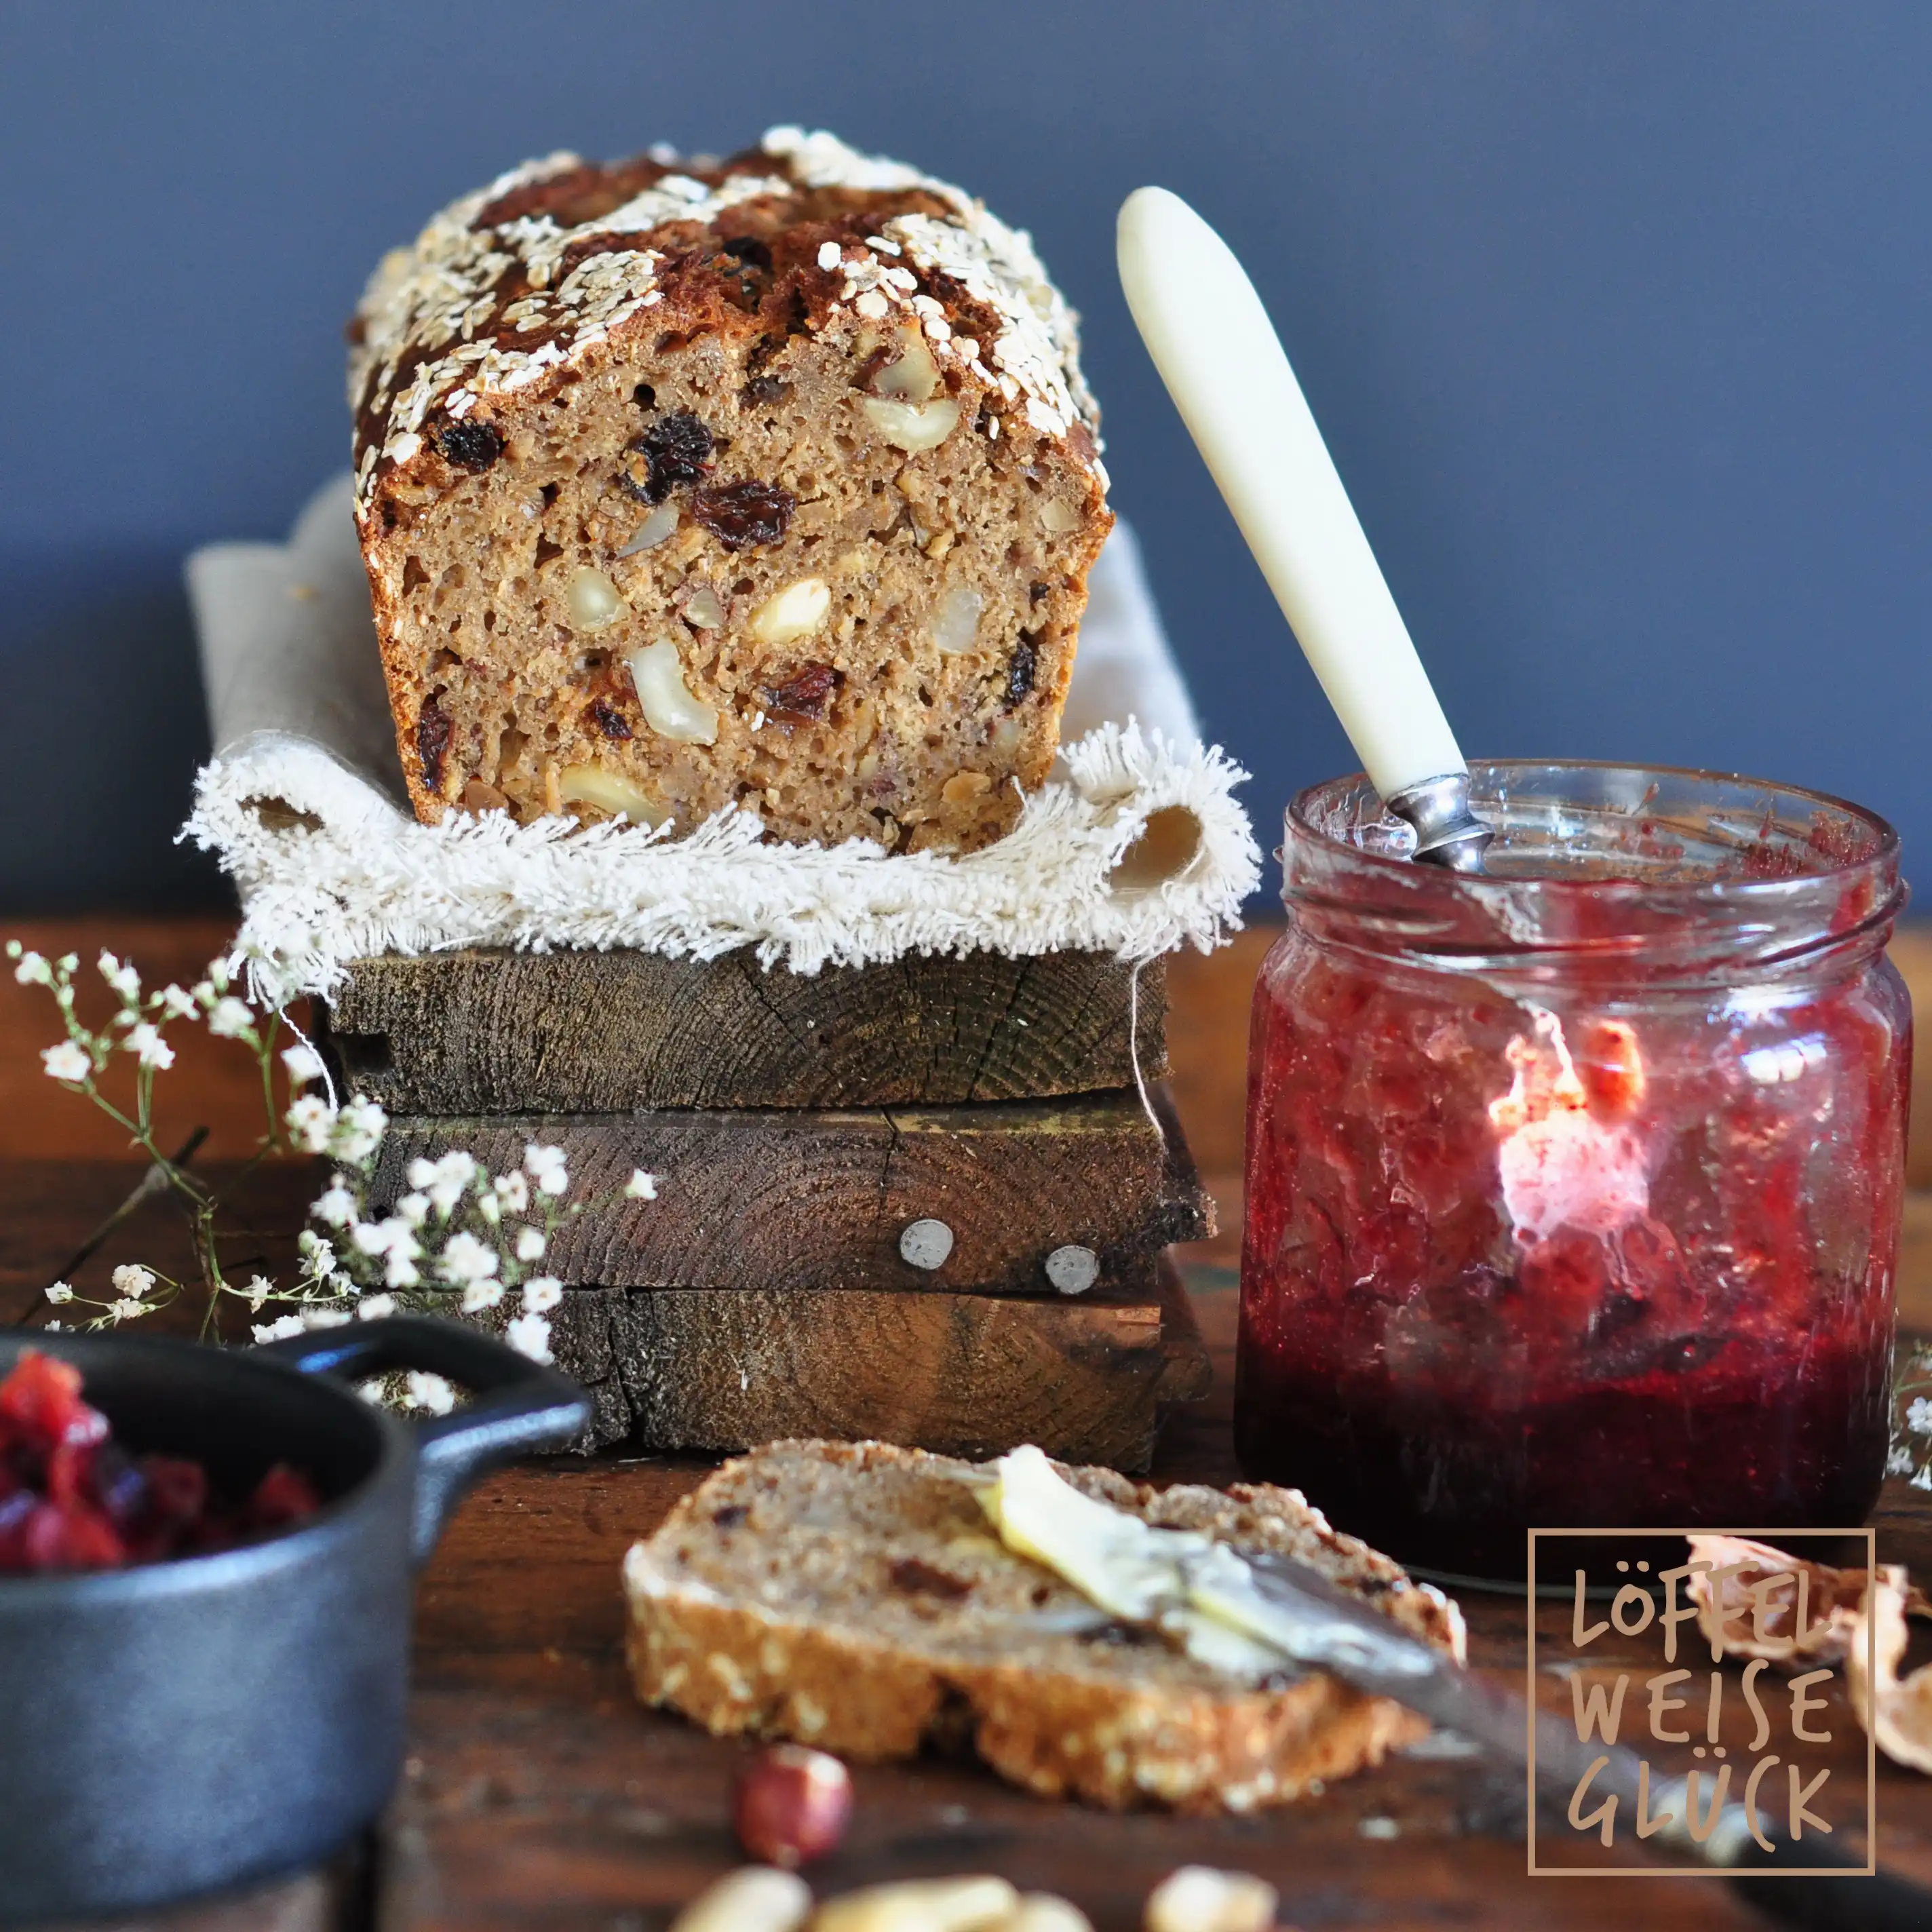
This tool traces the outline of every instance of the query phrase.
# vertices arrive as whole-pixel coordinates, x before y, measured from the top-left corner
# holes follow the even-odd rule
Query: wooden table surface
[[[322,1928],[547,1928],[654,1932],[704,1882],[738,1861],[728,1823],[728,1787],[746,1750],[636,1706],[622,1668],[620,1558],[710,1466],[695,1460],[616,1459],[515,1469],[485,1484],[459,1514],[420,1588],[410,1744],[401,1790],[379,1834],[329,1870],[143,1922],[182,1932],[322,1932]],[[1718,1880],[1697,1876],[1559,1882],[1526,1875],[1520,1776],[1470,1757],[1402,1756],[1294,1806],[1246,1819],[1112,1815],[1028,1797],[970,1766],[934,1761],[859,1770],[856,1820],[844,1849],[812,1874],[822,1893],[883,1877],[991,1870],[1073,1897],[1103,1932],[1130,1932],[1151,1884],[1178,1863],[1198,1862],[1258,1871],[1280,1887],[1282,1920],[1306,1928],[1472,1926],[1716,1928],[1759,1923]],[[1232,1480],[1229,1436],[1243,1062],[1248,987],[1269,934],[1257,932],[1215,957],[1174,963],[1171,1039],[1178,1101],[1206,1179],[1222,1202],[1223,1233],[1188,1256],[1196,1304],[1217,1375],[1208,1401],[1174,1414],[1162,1442],[1158,1478]],[[0,1319],[42,1319],[41,1291],[136,1176],[113,1128],[41,1077],[37,1050],[52,1039],[50,1007],[0,976]],[[44,950],[117,949],[153,976],[188,979],[226,936],[217,922],[98,920],[16,922],[10,930]],[[209,1127],[207,1159],[246,1152],[259,1104],[240,1055],[195,1053],[166,1078],[165,1128]],[[1880,1856],[1902,1873],[1932,1884],[1932,1782],[1880,1762]],[[1527,1629],[1520,1597],[1463,1593],[1474,1664],[1521,1685]],[[1881,1556],[1932,1578],[1932,1502],[1894,1481],[1877,1515]],[[1900,1300],[1907,1326],[1932,1329],[1932,1192],[1912,1201]],[[265,1256],[285,1253],[313,1183],[296,1172],[268,1177],[256,1208]],[[116,1260],[154,1258],[171,1236],[164,1204],[143,1211],[86,1266],[98,1281]],[[1840,1699],[1828,1716],[1846,1787],[1862,1766],[1862,1736]],[[1932,938],[1904,938],[1898,956],[1932,998]],[[1538,1618],[1546,1640],[1568,1628],[1568,1610],[1552,1604]],[[1847,1881],[1846,1924],[1856,1924],[1856,1881]],[[1914,1184],[1932,1183],[1924,1154]],[[1568,1696],[1553,1672],[1545,1694]]]

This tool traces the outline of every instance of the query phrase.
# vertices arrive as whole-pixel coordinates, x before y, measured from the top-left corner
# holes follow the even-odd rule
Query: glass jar
[[[1407,862],[1413,838],[1359,776],[1314,788],[1289,808],[1283,858],[1289,926],[1261,970],[1252,1024],[1236,1430],[1246,1473],[1300,1487],[1343,1529],[1439,1572],[1504,1578],[1522,1575],[1528,1526],[1826,1527],[1861,1522],[1876,1497],[1885,1460],[1911,1037],[1909,998],[1882,951],[1903,902],[1895,833],[1878,818],[1834,799],[1714,774],[1584,764],[1486,763],[1472,772],[1477,810],[1498,832],[1480,878]]]

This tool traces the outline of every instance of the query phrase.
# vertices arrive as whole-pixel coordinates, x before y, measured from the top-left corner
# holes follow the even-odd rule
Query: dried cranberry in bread
[[[716,1732],[784,1736],[861,1760],[910,1756],[927,1742],[969,1744],[999,1773],[1036,1791],[1121,1808],[1143,1804],[1243,1810],[1294,1798],[1425,1734],[1424,1720],[1317,1672],[1286,1671],[1261,1684],[1208,1667],[1132,1628],[1107,1622],[1058,1576],[1010,1552],[994,1536],[973,1490],[973,1463],[881,1444],[775,1443],[728,1463],[676,1505],[659,1529],[627,1555],[628,1657],[639,1696],[673,1707]],[[1063,1470],[1085,1493],[1154,1522],[1306,1562],[1416,1634],[1460,1657],[1463,1625],[1454,1604],[1359,1541],[1336,1533],[1298,1492],[1267,1486],[1150,1488],[1102,1468]]]
[[[788,841],[866,837],[892,849],[973,848],[1006,831],[1052,760],[1089,569],[1109,527],[1093,404],[1078,373],[1075,322],[1027,240],[957,190],[819,134],[782,128],[730,160],[681,162],[665,153],[599,166],[565,153],[527,164],[452,206],[376,272],[352,326],[358,515],[404,767],[418,816],[433,823],[452,807],[693,824],[737,802]]]

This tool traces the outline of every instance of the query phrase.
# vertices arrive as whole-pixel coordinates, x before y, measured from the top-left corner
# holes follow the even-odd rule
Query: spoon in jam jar
[[[1222,238],[1178,196],[1148,186],[1127,198],[1118,219],[1118,265],[1130,308],[1149,352],[1366,770],[1389,811],[1415,828],[1417,860],[1478,874],[1492,833],[1470,810],[1468,769],[1270,321],[1248,276]]]

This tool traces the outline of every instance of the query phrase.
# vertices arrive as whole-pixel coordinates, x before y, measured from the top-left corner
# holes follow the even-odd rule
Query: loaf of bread
[[[357,514],[405,775],[418,816],[434,823],[452,808],[692,825],[736,802],[784,841],[870,839],[891,850],[970,850],[1007,831],[1052,761],[1089,570],[1110,525],[1093,404],[1078,373],[1075,322],[1028,241],[958,190],[820,134],[781,128],[731,160],[680,161],[666,152],[602,166],[563,153],[525,165],[452,205],[378,268],[351,327]]]
[[[1138,1630],[1108,1622],[1055,1574],[1013,1554],[994,1534],[974,1492],[974,1464],[886,1444],[777,1443],[729,1463],[678,1504],[654,1536],[632,1548],[625,1564],[629,1665],[640,1698],[673,1707],[716,1732],[784,1736],[862,1760],[910,1756],[926,1743],[968,1745],[1000,1774],[1047,1796],[1076,1795],[1113,1808],[1148,1804],[1244,1810],[1290,1799],[1424,1736],[1427,1726],[1394,1703],[1360,1695],[1322,1673],[1288,1672],[1260,1684],[1209,1667]],[[1423,1638],[1460,1655],[1462,1626],[1455,1606],[1358,1540],[1337,1534],[1296,1492],[1265,1486],[1154,1488],[1090,1467],[1064,1472],[1087,1494],[1156,1523],[1306,1562]]]

